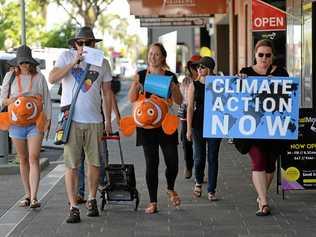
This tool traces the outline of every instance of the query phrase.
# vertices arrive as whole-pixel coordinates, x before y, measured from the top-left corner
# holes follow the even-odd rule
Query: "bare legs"
[[[264,171],[253,171],[252,173],[252,177],[253,183],[257,192],[259,200],[258,198],[257,202],[258,200],[259,211],[265,211],[263,210],[262,210],[265,205],[268,205],[268,198],[267,196],[268,190],[273,179],[273,174],[275,173],[267,173]]]
[[[26,140],[16,139],[11,139],[16,147],[17,153],[20,163],[20,170],[21,178],[24,188],[26,197],[28,197],[32,200],[37,199],[37,195],[40,177],[39,158],[41,146],[43,135],[39,135],[30,137]]]
[[[67,195],[68,199],[70,203],[70,206],[75,206],[77,203],[76,204],[77,186],[77,178],[78,180],[77,173],[77,169],[74,168],[74,169],[66,167],[65,178],[65,183]]]
[[[77,180],[78,178],[77,173],[77,169],[74,168],[74,169],[66,167],[65,180],[67,196],[71,206],[75,206],[77,203],[76,199],[77,191]],[[89,198],[96,198],[96,194],[99,181],[99,167],[88,165],[88,182],[89,194]]]

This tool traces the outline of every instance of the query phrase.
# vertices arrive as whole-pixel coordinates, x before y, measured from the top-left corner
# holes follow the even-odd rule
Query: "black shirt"
[[[136,144],[137,146],[146,145],[163,144],[168,143],[177,145],[178,143],[178,135],[177,131],[171,135],[168,135],[164,133],[161,127],[158,128],[148,129],[137,127],[136,132]],[[143,70],[138,72],[139,77],[139,81],[142,85],[144,87],[145,80],[146,78],[147,70]],[[178,82],[177,78],[175,74],[169,71],[166,71],[165,74],[167,76],[172,76],[172,82],[178,84]],[[150,97],[151,93],[146,92],[146,98]]]
[[[247,141],[248,142],[252,144],[260,147],[265,150],[270,151],[271,151],[271,147],[274,150],[275,154],[279,154],[282,150],[284,144],[283,140],[278,140],[260,139],[246,139]],[[284,68],[280,67],[276,67],[276,68],[272,73],[271,71],[272,67],[268,68],[267,73],[264,75],[256,73],[252,67],[245,67],[240,70],[240,73],[245,74],[248,76],[267,76],[272,75],[270,76],[288,77],[289,75],[287,71]]]
[[[194,109],[192,123],[192,128],[199,129],[203,129],[204,112],[204,108],[205,88],[205,84],[204,84],[199,81],[193,81],[194,85]]]

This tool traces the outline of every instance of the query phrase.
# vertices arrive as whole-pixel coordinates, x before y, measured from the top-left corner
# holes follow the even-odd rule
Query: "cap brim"
[[[68,45],[73,46],[76,40],[82,39],[89,40],[94,40],[96,43],[102,41],[102,39],[88,38],[73,38],[69,40],[68,41]]]

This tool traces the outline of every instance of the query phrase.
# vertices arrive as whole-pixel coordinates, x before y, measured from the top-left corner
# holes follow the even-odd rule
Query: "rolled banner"
[[[148,74],[146,77],[144,85],[144,91],[148,92],[152,94],[158,95],[158,96],[166,99],[170,97],[171,90],[170,87],[172,79],[172,76],[167,76],[155,74]]]

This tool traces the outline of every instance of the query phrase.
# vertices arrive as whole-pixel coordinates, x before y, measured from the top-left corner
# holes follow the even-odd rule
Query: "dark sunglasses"
[[[197,67],[197,69],[206,69],[207,67],[201,64],[200,63]]]
[[[79,46],[92,46],[93,42],[92,40],[88,40],[86,41],[76,41],[76,44]]]
[[[258,53],[258,57],[262,58],[262,57],[266,56],[264,57],[269,58],[273,55],[270,53],[265,53],[267,54],[262,53]]]
[[[21,62],[20,65],[23,64],[32,64],[29,62]]]

